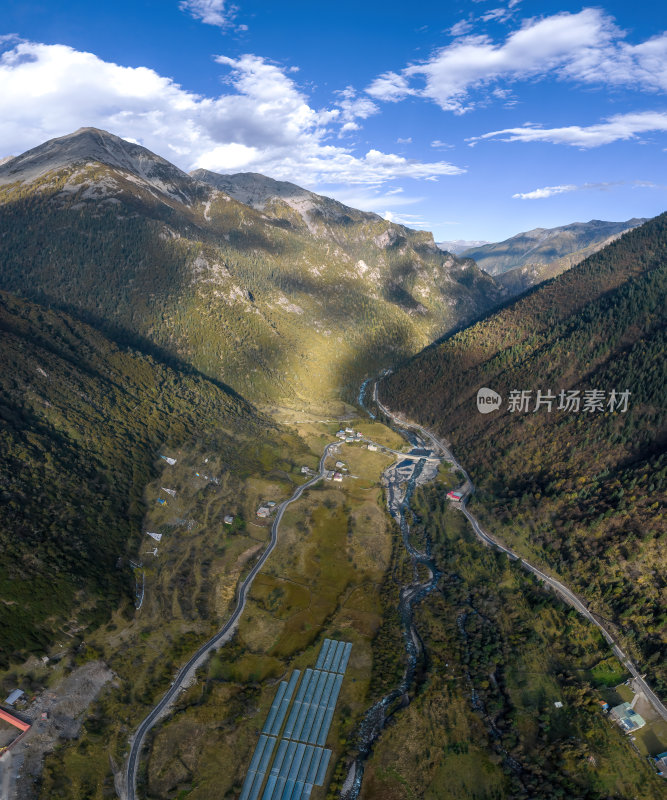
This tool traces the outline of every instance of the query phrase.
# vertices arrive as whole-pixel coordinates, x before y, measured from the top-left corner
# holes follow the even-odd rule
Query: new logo
[[[500,410],[502,400],[501,395],[489,388],[483,387],[478,390],[477,395],[477,407],[479,412],[485,414],[489,413],[495,410]]]

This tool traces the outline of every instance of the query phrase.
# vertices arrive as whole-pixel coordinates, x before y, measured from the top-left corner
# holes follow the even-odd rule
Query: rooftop
[[[626,731],[630,731],[638,729],[642,727],[646,724],[645,720],[634,710],[628,702],[625,702],[612,709],[610,713],[617,719],[619,723]]]
[[[5,704],[12,705],[19,699],[24,695],[24,691],[19,689],[14,689],[10,694],[5,700]]]

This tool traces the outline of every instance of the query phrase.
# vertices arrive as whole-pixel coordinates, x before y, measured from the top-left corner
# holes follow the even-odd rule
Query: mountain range
[[[2,289],[68,312],[96,326],[117,341],[141,346],[224,382],[248,398],[300,404],[352,392],[365,375],[388,362],[414,353],[439,336],[471,320],[499,302],[504,291],[472,261],[440,252],[429,233],[415,231],[283,182],[250,173],[223,176],[201,170],[189,175],[142,147],[96,129],[86,128],[39,146],[0,165],[0,236],[3,242]]]
[[[143,513],[142,493],[153,472],[158,448],[212,436],[220,453],[229,453],[230,469],[247,469],[255,446],[271,446],[273,424],[244,399],[313,403],[356,389],[365,375],[389,357],[411,355],[438,334],[461,324],[498,301],[502,290],[472,262],[441,253],[430,237],[291,185],[253,174],[224,176],[199,170],[191,176],[144,148],[97,129],[86,128],[5,160],[0,167],[0,334],[0,411],[3,563],[0,572],[0,617],[5,661],[20,653],[43,650],[74,612],[77,626],[99,623],[107,608],[127,604],[128,563],[124,556],[135,551]],[[23,610],[19,618],[12,608],[19,601]],[[239,447],[239,436],[255,443]]]
[[[445,241],[437,242],[437,246],[442,250],[448,252],[458,255],[471,248],[477,248],[490,243],[485,240],[451,240],[449,241]]]
[[[647,221],[646,219],[633,218],[624,222],[614,222],[594,220],[584,223],[577,222],[549,229],[539,228],[517,234],[503,241],[495,243],[483,243],[459,250],[458,254],[475,260],[479,267],[494,276],[500,276],[514,270],[514,280],[505,281],[505,285],[513,288],[518,276],[533,276],[528,280],[524,280],[525,288],[562,272],[613,241],[627,231]]]

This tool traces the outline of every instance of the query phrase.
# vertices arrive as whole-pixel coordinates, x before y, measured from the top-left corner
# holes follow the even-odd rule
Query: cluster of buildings
[[[652,725],[651,719],[647,720],[636,711],[635,706],[640,698],[646,699],[640,690],[634,696],[630,702],[623,702],[611,708],[607,702],[603,700],[598,701],[602,711],[608,714],[609,718],[619,726],[623,732],[629,735],[635,741],[634,733],[648,725]],[[664,746],[664,741],[660,735],[656,738],[653,734],[653,730],[649,727],[648,731],[649,735],[643,742],[644,746],[649,750],[649,761],[653,763],[658,774],[667,780],[667,751],[654,755],[650,754],[655,745]],[[631,685],[631,681],[627,680],[626,684]]]
[[[257,517],[262,518],[268,518],[271,514],[276,506],[276,503],[273,501],[269,501],[260,506],[256,513]]]
[[[342,482],[343,478],[343,474],[336,470],[325,470],[324,476],[326,480],[331,481]]]
[[[413,448],[409,451],[409,455],[419,458],[432,458],[434,455],[433,451],[425,448]]]
[[[326,480],[338,482],[342,482],[345,473],[349,472],[346,465],[343,461],[338,460],[335,464],[335,470],[325,470],[324,476]]]
[[[336,436],[343,442],[350,443],[357,443],[363,441],[363,435],[362,433],[351,428],[337,430]],[[379,446],[373,443],[368,443],[367,449],[374,452],[379,450]]]
[[[160,542],[163,534],[149,531],[145,533],[159,543]],[[161,459],[165,460],[168,465],[172,466],[177,463],[177,459],[162,455]],[[163,487],[160,489],[173,498],[176,496],[176,490]],[[159,497],[157,499],[157,504],[162,506],[166,504],[166,499]],[[158,549],[154,547],[153,551],[149,551],[155,556],[157,556]]]
[[[340,429],[336,434],[337,438],[348,443],[353,443],[358,441],[362,439],[362,435],[360,432],[356,432],[351,428]]]

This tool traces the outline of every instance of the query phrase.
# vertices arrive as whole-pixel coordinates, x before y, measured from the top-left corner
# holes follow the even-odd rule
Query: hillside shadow
[[[229,385],[217,378],[201,371],[168,349],[143,335],[86,309],[63,302],[54,296],[37,291],[33,293],[21,295],[19,299],[35,303],[48,309],[64,313],[77,322],[85,324],[102,334],[122,350],[136,350],[181,374],[202,379],[210,383],[233,398],[249,407],[254,408],[253,404]],[[62,353],[55,349],[52,351],[62,357]]]

